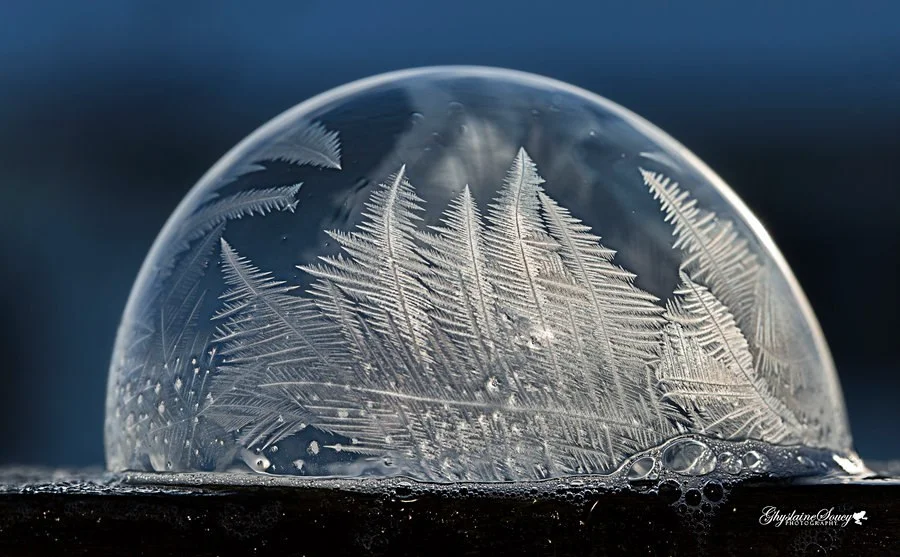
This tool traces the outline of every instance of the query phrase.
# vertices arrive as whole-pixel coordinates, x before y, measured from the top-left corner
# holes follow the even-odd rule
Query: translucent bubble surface
[[[793,465],[817,470],[816,455],[834,453],[853,460],[841,393],[825,341],[799,287],[765,231],[724,183],[684,147],[636,115],[596,95],[550,79],[505,70],[452,67],[392,73],[344,86],[303,103],[258,130],[218,162],[191,191],[170,218],[143,265],[122,319],[110,370],[105,447],[110,470],[233,471],[320,476],[402,475],[425,480],[526,480],[626,470],[622,476],[638,483],[665,473],[687,476],[763,474]]]

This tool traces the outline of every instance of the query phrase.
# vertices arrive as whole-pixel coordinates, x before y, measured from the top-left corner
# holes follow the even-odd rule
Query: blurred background
[[[801,282],[823,326],[838,366],[858,452],[869,459],[900,458],[900,359],[897,348],[900,335],[900,87],[900,3],[772,2],[657,2],[431,3],[284,1],[248,10],[223,2],[196,8],[185,2],[170,11],[150,2],[100,0],[92,2],[5,2],[0,5],[0,389],[0,464],[103,465],[102,428],[108,361],[121,312],[144,255],[169,214],[193,184],[230,147],[267,120],[304,99],[348,81],[390,70],[432,64],[471,64],[501,66],[543,74],[592,90],[643,115],[682,142],[729,182],[768,227]]]

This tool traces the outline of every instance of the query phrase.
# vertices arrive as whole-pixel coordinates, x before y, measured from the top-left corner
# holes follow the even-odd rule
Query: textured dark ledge
[[[679,507],[660,495],[630,490],[611,491],[593,484],[591,478],[530,483],[514,490],[502,484],[429,485],[397,480],[303,480],[251,475],[183,475],[76,473],[13,469],[0,471],[0,555],[264,555],[461,555],[466,554],[611,555],[900,555],[900,480],[871,479],[839,483],[758,483],[733,486],[701,516],[701,505]],[[863,525],[829,526],[780,526],[759,524],[763,507],[775,506],[783,512],[813,513],[832,508],[835,515],[867,511]]]

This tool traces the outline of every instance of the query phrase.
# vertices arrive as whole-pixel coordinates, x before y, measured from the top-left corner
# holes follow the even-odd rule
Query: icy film
[[[601,97],[553,80],[509,71],[479,68],[435,68],[390,74],[350,84],[306,101],[258,130],[219,161],[189,193],[165,225],[140,271],[124,314],[112,359],[107,400],[106,450],[109,469],[167,472],[221,471],[309,476],[400,476],[433,482],[534,480],[593,474],[619,474],[631,483],[677,475],[815,474],[855,463],[839,385],[824,338],[794,277],[764,230],[730,189],[695,156],[650,123]]]

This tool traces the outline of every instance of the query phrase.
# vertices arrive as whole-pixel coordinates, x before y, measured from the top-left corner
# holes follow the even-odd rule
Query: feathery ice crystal
[[[687,476],[761,466],[759,447],[802,447],[852,457],[842,398],[827,347],[802,292],[765,232],[730,190],[699,160],[655,127],[611,102],[559,82],[515,72],[476,68],[436,68],[390,74],[351,84],[305,102],[257,131],[216,164],[182,202],[159,236],[137,279],[121,324],[111,367],[107,405],[106,446],[109,468],[162,471],[239,470],[298,475],[403,475],[426,480],[523,480],[626,470],[630,479],[647,477],[659,466]]]

